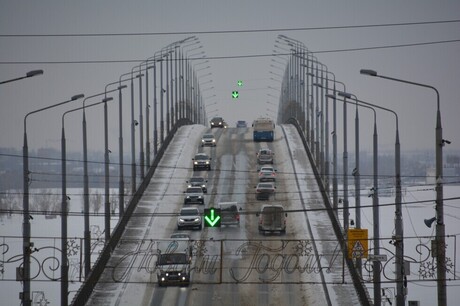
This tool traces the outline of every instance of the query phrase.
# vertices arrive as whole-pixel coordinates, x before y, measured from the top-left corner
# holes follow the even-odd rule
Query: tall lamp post
[[[375,126],[374,131],[374,175],[373,206],[374,238],[374,254],[379,256],[380,252],[379,245],[380,241],[379,218],[378,179],[377,181],[378,176],[377,145],[377,131]],[[397,113],[390,109],[384,107],[360,100],[356,100],[361,104],[368,105],[374,108],[380,109],[389,112],[395,116],[396,131],[395,138],[395,172],[399,178],[400,176],[400,152],[399,129],[399,121]],[[374,261],[374,305],[379,306],[381,302],[380,264],[376,261]],[[401,190],[400,185],[395,188]],[[379,271],[379,273],[375,275],[375,271]]]
[[[345,92],[338,92],[339,96],[345,97],[348,99],[354,98],[355,102],[355,168],[352,174],[354,176],[355,186],[355,197],[356,215],[355,213],[356,228],[361,229],[361,222],[360,199],[360,172],[359,163],[360,165],[359,152],[360,149],[359,144],[359,118],[358,105],[358,101],[357,97],[353,94]]]
[[[347,139],[347,108],[346,97],[344,97],[343,110],[343,218],[344,236],[347,236],[347,233],[349,225],[349,214],[348,191],[348,162]]]
[[[122,89],[127,88],[127,85],[121,85],[122,81],[123,82],[131,80],[129,79],[122,80],[120,77],[119,81],[114,82],[110,83],[105,86],[105,96],[108,92],[107,93],[107,89],[110,85],[114,85],[118,84],[117,88],[119,97],[119,123],[118,121],[119,129],[119,217],[121,218],[124,213],[124,193],[125,195],[124,186],[124,164],[123,159],[124,161],[123,154],[123,127],[122,125],[123,121],[122,98]]]
[[[338,194],[337,171],[337,143],[336,128],[337,130],[336,121],[337,121],[336,114],[336,83],[340,84],[344,87],[344,93],[346,90],[345,84],[339,81],[336,81],[335,74],[325,69],[326,74],[331,74],[333,78],[331,79],[325,77],[326,83],[331,80],[333,83],[333,88],[328,88],[326,85],[326,94],[324,95],[326,99],[326,106],[325,135],[325,163],[326,191],[329,195],[330,170],[329,153],[329,112],[328,107],[327,98],[331,98],[333,101],[333,130],[332,134],[333,156],[333,176],[332,180],[333,194],[333,209],[337,215],[338,201]],[[321,83],[315,83],[312,85],[322,88],[324,87]],[[332,91],[334,94],[328,94],[327,91]]]
[[[62,248],[61,257],[61,263],[62,261],[61,270],[61,306],[68,306],[68,273],[67,250],[67,227],[68,203],[69,197],[67,196],[66,183],[66,148],[65,125],[65,116],[70,113],[79,110],[81,110],[85,107],[80,107],[64,112],[61,119],[62,123],[61,150],[61,158],[62,180],[62,196],[61,219],[61,250]],[[103,103],[103,102],[96,103],[86,107],[88,107]]]
[[[361,69],[360,74],[371,76],[422,87],[429,88],[435,91],[437,98],[437,105],[436,126],[435,131],[436,135],[435,140],[436,162],[436,210],[437,214],[436,233],[436,253],[438,296],[438,305],[447,305],[446,278],[445,239],[444,209],[443,206],[443,187],[442,183],[443,173],[443,160],[442,151],[445,141],[442,137],[442,128],[440,108],[440,100],[438,90],[433,86],[400,79],[386,76],[378,75],[376,71],[367,69]],[[397,305],[403,305],[404,301],[404,297],[402,273],[404,268],[402,266],[399,272],[399,284],[397,292]],[[397,260],[400,255],[401,265],[403,258],[403,241],[401,241],[401,253],[397,255]],[[399,204],[401,196],[400,182],[399,185],[399,191],[397,185],[397,197],[399,197]],[[401,235],[403,230],[402,218],[401,216],[400,227]],[[398,228],[396,228],[396,237],[398,240]],[[396,177],[397,182],[400,181],[400,177]]]
[[[22,294],[22,302],[24,306],[29,306],[31,305],[30,270],[30,259],[31,249],[33,245],[30,240],[31,236],[29,204],[29,169],[28,158],[27,123],[28,116],[33,114],[59,106],[75,101],[84,97],[83,93],[73,96],[68,100],[43,108],[27,113],[24,118],[23,157],[23,184],[24,192],[23,199],[23,266],[22,277],[24,290]]]
[[[332,72],[328,72],[333,75],[333,83],[334,83],[332,91],[333,91],[333,94],[326,94],[326,98],[331,98],[333,101],[333,130],[332,134],[333,158],[332,165],[333,163],[333,177],[332,181],[333,191],[333,209],[337,216],[338,204],[338,190],[337,167],[337,123],[336,94],[337,92],[336,87],[336,83],[340,84],[344,87],[343,91],[346,92],[346,87],[344,83],[336,80],[335,76]],[[326,151],[328,152],[328,148]]]
[[[89,99],[104,95],[106,97],[101,102],[91,105],[91,106],[105,102],[109,101],[113,98],[107,98],[106,95],[108,93],[123,89],[125,86],[119,86],[118,88],[110,91],[105,90],[104,92],[90,96],[86,97],[83,101],[83,105],[80,109],[84,110],[83,111],[82,129],[83,133],[83,182],[84,206],[84,248],[85,278],[88,277],[91,270],[91,245],[89,211],[89,174],[88,176],[87,137],[86,112],[85,113],[86,105],[86,101]],[[109,196],[106,190],[105,192],[105,199],[108,203]],[[109,184],[108,183],[108,174],[106,174],[105,181],[105,185]],[[110,220],[109,221],[105,220],[105,224],[106,228],[108,222],[110,228]],[[110,215],[104,217],[109,219]],[[104,163],[108,164],[107,159]]]
[[[24,284],[24,290],[22,296],[22,301],[23,305],[31,305],[30,276],[30,238],[29,205],[29,190],[28,186],[29,182],[28,175],[29,171],[28,169],[28,150],[27,146],[26,125],[26,120],[24,117],[24,147],[23,151],[27,154],[23,154],[23,164],[24,170],[23,174],[24,190],[23,200],[24,206],[23,238],[23,268],[22,277]],[[27,72],[25,76],[24,76],[7,80],[0,82],[0,84],[4,84],[32,77],[43,74],[43,70],[34,70]],[[29,115],[27,113],[26,117]]]

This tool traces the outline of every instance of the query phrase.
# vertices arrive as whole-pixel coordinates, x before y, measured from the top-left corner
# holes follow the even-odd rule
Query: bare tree
[[[37,193],[33,197],[33,206],[35,210],[42,212],[46,215],[56,216],[56,214],[52,214],[60,211],[61,202],[59,194],[53,193],[51,189],[39,189]]]
[[[111,212],[113,215],[118,207],[119,201],[118,195],[118,191],[114,189],[112,189],[110,197],[111,207]]]
[[[10,215],[12,214],[13,210],[19,210],[19,199],[18,195],[15,191],[11,190],[7,190],[7,191],[0,193],[0,208],[1,212],[0,215],[7,213]]]
[[[102,197],[101,193],[98,192],[100,191],[92,191],[94,192],[90,192],[90,205],[95,213],[98,213],[100,209],[102,206]]]

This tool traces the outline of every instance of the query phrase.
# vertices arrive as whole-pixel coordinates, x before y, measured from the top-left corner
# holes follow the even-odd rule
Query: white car
[[[207,146],[216,146],[216,140],[213,134],[205,134],[202,136],[201,145],[202,147]]]
[[[194,207],[186,207],[181,209],[177,220],[177,228],[180,230],[184,228],[193,228],[197,227],[200,231],[202,228],[202,219],[201,214],[198,208]]]
[[[258,176],[259,176],[259,182],[265,182],[270,181],[275,182],[276,180],[276,170],[271,166],[264,166],[260,168]]]
[[[266,164],[273,164],[273,157],[274,153],[269,149],[267,148],[263,148],[265,149],[260,149],[258,153],[257,154],[257,161],[259,165]]]

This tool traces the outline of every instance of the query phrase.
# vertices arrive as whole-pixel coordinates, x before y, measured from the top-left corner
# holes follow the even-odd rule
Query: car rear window
[[[185,210],[181,210],[180,215],[185,216],[199,215],[198,214],[198,210],[192,209],[183,209]]]
[[[187,193],[201,193],[202,191],[203,190],[199,187],[190,187],[188,188],[187,189]]]

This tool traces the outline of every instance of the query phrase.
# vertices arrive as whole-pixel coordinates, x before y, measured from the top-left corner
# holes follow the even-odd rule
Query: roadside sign
[[[359,258],[368,258],[368,229],[348,229],[348,258],[352,259]]]
[[[385,254],[379,254],[377,255],[373,254],[369,254],[368,256],[368,260],[372,261],[376,261],[385,262],[387,261],[387,255]]]

